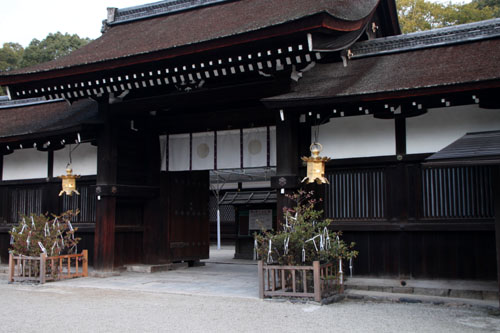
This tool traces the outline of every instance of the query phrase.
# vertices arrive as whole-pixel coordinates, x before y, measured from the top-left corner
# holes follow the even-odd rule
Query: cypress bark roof
[[[484,165],[495,164],[500,165],[500,131],[491,131],[489,132],[482,132],[468,133],[443,149],[427,158],[426,166],[459,165]]]
[[[117,11],[118,22],[109,24],[109,28],[101,37],[67,56],[32,67],[6,73],[0,74],[0,84],[11,84],[9,77],[99,64],[100,68],[93,67],[88,69],[95,70],[103,69],[101,63],[107,63],[106,70],[129,64],[151,61],[151,56],[144,60],[141,56],[155,54],[156,60],[168,58],[177,55],[171,51],[190,46],[197,45],[196,49],[188,52],[203,51],[220,47],[206,44],[206,43],[258,32],[267,32],[261,36],[252,36],[253,40],[315,28],[322,28],[346,31],[358,30],[363,25],[361,21],[369,16],[375,9],[379,0],[240,0],[238,1],[201,1],[218,5],[195,6],[184,10],[161,13],[157,15],[148,15],[155,11],[154,6],[137,8],[147,13],[133,20],[119,21],[120,10]],[[295,24],[279,32],[271,29],[293,22]],[[236,44],[243,41],[236,38],[229,43]],[[172,2],[199,3],[199,0]],[[164,1],[156,4],[167,4],[173,1]],[[303,24],[296,24],[305,20],[309,20]],[[160,54],[163,50],[169,52]]]
[[[494,86],[500,86],[500,63],[495,55],[500,54],[500,18],[486,22],[429,31],[421,33],[397,36],[361,42],[352,46],[354,56],[345,66],[340,62],[317,65],[300,80],[292,92],[265,99],[266,104],[277,107],[299,102],[308,103],[313,100],[319,103],[324,102],[346,101],[356,98],[365,100],[376,99],[389,94],[395,97],[409,93],[416,97],[420,89],[424,95],[426,89],[461,86],[466,85],[473,86],[482,83],[490,83]]]
[[[71,106],[65,100],[49,101],[40,101],[35,99],[33,100],[26,100],[5,102],[0,101],[0,138],[5,138],[54,131],[78,126],[90,121],[97,116],[97,103],[89,99],[76,102]]]

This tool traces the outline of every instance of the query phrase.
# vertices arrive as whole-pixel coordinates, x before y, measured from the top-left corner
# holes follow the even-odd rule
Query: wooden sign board
[[[272,228],[272,209],[263,209],[261,210],[250,210],[249,213],[249,230],[271,230]]]

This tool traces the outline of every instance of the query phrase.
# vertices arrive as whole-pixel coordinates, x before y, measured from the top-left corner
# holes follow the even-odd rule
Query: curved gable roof
[[[321,14],[328,18],[326,23],[324,17],[310,22],[305,25],[293,25],[284,30],[288,33],[315,28],[324,28],[342,31],[352,31],[362,27],[362,21],[372,13],[380,0],[240,0],[223,2],[217,5],[197,7],[193,9],[116,24],[110,24],[108,29],[101,37],[67,56],[32,67],[6,73],[0,75],[0,84],[12,84],[12,77],[92,65],[101,64],[106,63],[111,67],[99,69],[117,68],[123,65],[124,60],[142,62],[139,57],[164,51],[170,52],[159,55],[157,59],[172,57],[172,50],[195,45],[200,52],[211,48],[206,42],[218,41],[232,37],[264,31],[293,22],[304,20]],[[263,38],[273,37],[265,34]]]

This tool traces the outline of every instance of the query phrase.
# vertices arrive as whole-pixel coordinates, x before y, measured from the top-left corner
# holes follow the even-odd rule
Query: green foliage
[[[407,33],[454,25],[479,21],[498,17],[500,10],[500,5],[498,0],[477,0],[467,4],[451,4],[453,3],[444,4],[434,3],[427,0],[397,0],[397,9],[402,32]]]
[[[316,201],[313,197],[313,192],[308,192],[301,191],[289,197],[297,205],[293,208],[284,208],[284,214],[286,221],[282,231],[273,232],[263,230],[261,234],[254,234],[257,244],[256,250],[259,258],[269,263],[273,263],[283,265],[311,265],[313,261],[328,262],[337,261],[340,259],[349,259],[357,256],[358,252],[353,249],[354,243],[347,245],[341,238],[341,232],[333,232],[328,229],[332,221],[329,219],[323,219],[323,211],[315,209]]]
[[[482,10],[483,9],[487,7],[488,7],[493,10],[494,14],[494,17],[500,17],[500,0],[473,0],[472,3],[476,4],[478,8]]]
[[[53,60],[66,55],[79,48],[89,43],[91,40],[87,38],[81,38],[77,35],[64,34],[57,32],[58,33],[48,35],[44,40],[40,41],[36,39],[32,40],[28,47],[24,49],[19,43],[5,43],[0,50],[0,72],[4,71],[8,71],[34,65]],[[0,95],[4,95],[5,91],[0,87]]]
[[[75,237],[76,228],[71,225],[71,219],[77,215],[79,211],[74,212],[70,210],[59,216],[54,216],[51,218],[45,215],[38,215],[22,216],[19,224],[10,231],[11,239],[11,246],[10,251],[16,255],[22,255],[38,257],[43,251],[39,245],[39,241],[46,250],[48,256],[56,256],[62,253],[77,253],[77,245],[80,239]]]
[[[19,44],[15,43],[4,43],[2,48],[0,48],[0,71],[8,71],[14,69],[18,67],[23,55],[24,51],[23,47]]]
[[[28,47],[24,50],[24,54],[19,67],[26,67],[53,60],[66,55],[79,48],[89,43],[90,39],[86,38],[82,39],[78,35],[74,34],[75,35],[63,34],[59,32],[54,34],[50,33],[44,40],[40,41],[36,39],[32,40]]]

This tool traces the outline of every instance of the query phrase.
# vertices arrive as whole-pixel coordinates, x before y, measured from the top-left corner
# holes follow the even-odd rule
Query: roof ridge
[[[11,108],[28,106],[44,104],[49,103],[65,101],[62,99],[46,100],[45,97],[37,97],[35,98],[30,98],[15,100],[11,100],[3,98],[0,98],[0,109],[6,109]]]
[[[353,54],[353,58],[357,58],[395,53],[440,46],[445,46],[453,44],[468,42],[491,38],[500,37],[500,18],[497,18],[489,20],[423,31],[400,35],[374,39],[357,43],[352,46],[351,51]]]
[[[113,25],[157,16],[170,14],[216,4],[223,3],[236,0],[165,0],[131,7],[121,8],[122,9],[112,8],[108,9],[114,10],[113,14],[106,20],[106,25]]]

